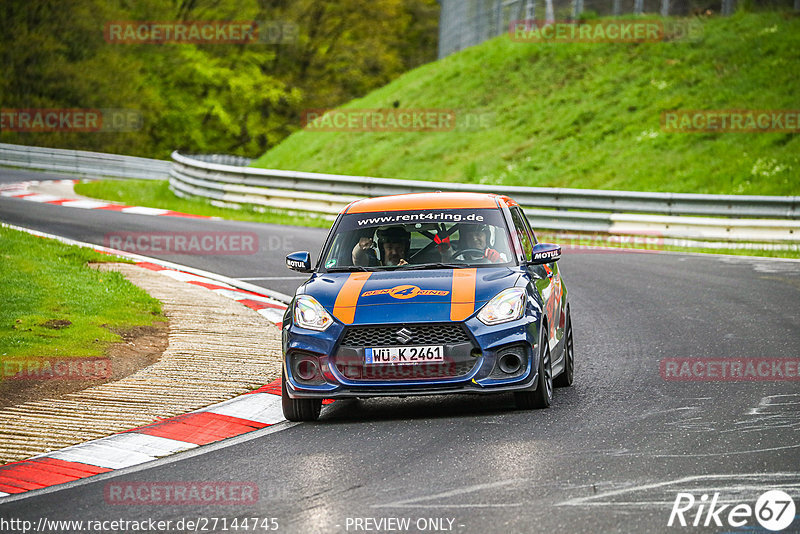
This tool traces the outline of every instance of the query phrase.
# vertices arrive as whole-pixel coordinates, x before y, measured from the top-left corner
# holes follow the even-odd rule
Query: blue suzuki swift
[[[357,200],[342,210],[331,229],[315,270],[308,252],[295,252],[285,258],[288,268],[312,275],[298,290],[285,315],[282,336],[283,354],[282,407],[289,421],[313,421],[319,417],[322,399],[466,393],[513,392],[518,408],[547,408],[551,403],[554,386],[571,386],[574,364],[572,330],[567,292],[556,263],[562,251],[558,245],[538,243],[518,203],[505,196],[473,193],[421,193]]]

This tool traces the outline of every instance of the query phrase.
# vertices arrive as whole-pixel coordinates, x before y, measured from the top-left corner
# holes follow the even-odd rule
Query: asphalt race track
[[[213,220],[204,220],[111,213],[101,210],[85,210],[0,198],[1,221],[81,241],[108,246],[111,232],[143,233],[158,232],[224,232],[236,235],[255,233],[258,238],[258,252],[254,254],[226,254],[196,255],[155,253],[144,250],[130,250],[136,253],[186,265],[235,278],[244,278],[251,283],[291,295],[307,276],[286,269],[284,259],[287,253],[297,250],[308,250],[317,257],[328,231],[323,229]],[[64,177],[16,170],[0,169],[0,184],[30,180],[60,179]]]
[[[677,493],[719,495],[719,503],[755,505],[758,495],[775,488],[797,495],[800,490],[800,382],[783,380],[731,381],[664,380],[659,371],[665,358],[798,358],[800,354],[800,262],[688,255],[597,251],[566,253],[560,264],[569,295],[575,332],[576,380],[573,388],[557,389],[552,408],[542,411],[516,411],[511,395],[434,397],[340,401],[324,408],[319,423],[279,425],[207,447],[0,505],[0,518],[67,520],[170,520],[208,518],[275,518],[280,532],[386,532],[389,518],[409,519],[411,532],[712,532],[763,531],[753,518],[741,529],[724,523],[706,528],[667,526]],[[151,255],[239,279],[290,294],[303,280],[283,266],[286,252],[310,249],[316,258],[326,231],[261,224],[142,216],[44,205],[17,199],[0,198],[0,221],[98,244],[109,231],[207,231],[256,232],[261,250],[250,256]],[[204,506],[124,506],[107,504],[103,489],[108,482],[245,481],[258,485],[260,495],[256,504]],[[0,183],[48,176],[0,169]],[[690,523],[699,509],[696,504],[685,516]],[[786,532],[800,531],[798,519]]]

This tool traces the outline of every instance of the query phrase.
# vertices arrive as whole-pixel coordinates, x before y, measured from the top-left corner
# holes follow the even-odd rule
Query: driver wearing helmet
[[[377,230],[379,262],[381,266],[400,266],[408,264],[407,258],[410,248],[410,234],[401,225]],[[352,252],[353,265],[371,266],[376,264],[372,237],[367,235],[361,235]]]
[[[491,239],[491,233],[488,225],[482,224],[463,224],[459,229],[460,239],[459,243],[461,251],[470,249],[482,252],[484,257],[493,263],[504,263],[508,261],[505,255],[490,247]]]

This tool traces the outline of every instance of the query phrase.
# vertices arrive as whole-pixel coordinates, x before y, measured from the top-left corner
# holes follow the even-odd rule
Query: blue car
[[[472,193],[418,193],[357,200],[342,210],[333,225],[313,271],[309,252],[295,252],[286,257],[287,268],[312,275],[297,291],[285,314],[282,335],[283,361],[282,408],[289,421],[313,421],[319,417],[322,400],[357,397],[513,392],[518,409],[547,408],[553,399],[553,387],[572,385],[574,364],[572,329],[567,293],[557,265],[561,250],[558,245],[538,243],[519,205],[507,196]]]

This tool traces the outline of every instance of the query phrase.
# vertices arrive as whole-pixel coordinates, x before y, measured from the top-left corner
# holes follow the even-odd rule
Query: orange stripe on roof
[[[343,285],[336,298],[334,305],[333,315],[345,324],[353,324],[357,301],[364,285],[371,275],[371,272],[357,272],[351,273]]]
[[[409,194],[379,197],[353,202],[346,211],[350,213],[364,213],[390,211],[440,209],[468,209],[497,208],[497,202],[494,195],[475,193],[413,193]]]
[[[457,269],[453,271],[452,285],[451,308],[450,317],[452,321],[462,321],[471,315],[474,311],[475,299],[476,278],[477,272],[476,268],[468,269]]]

